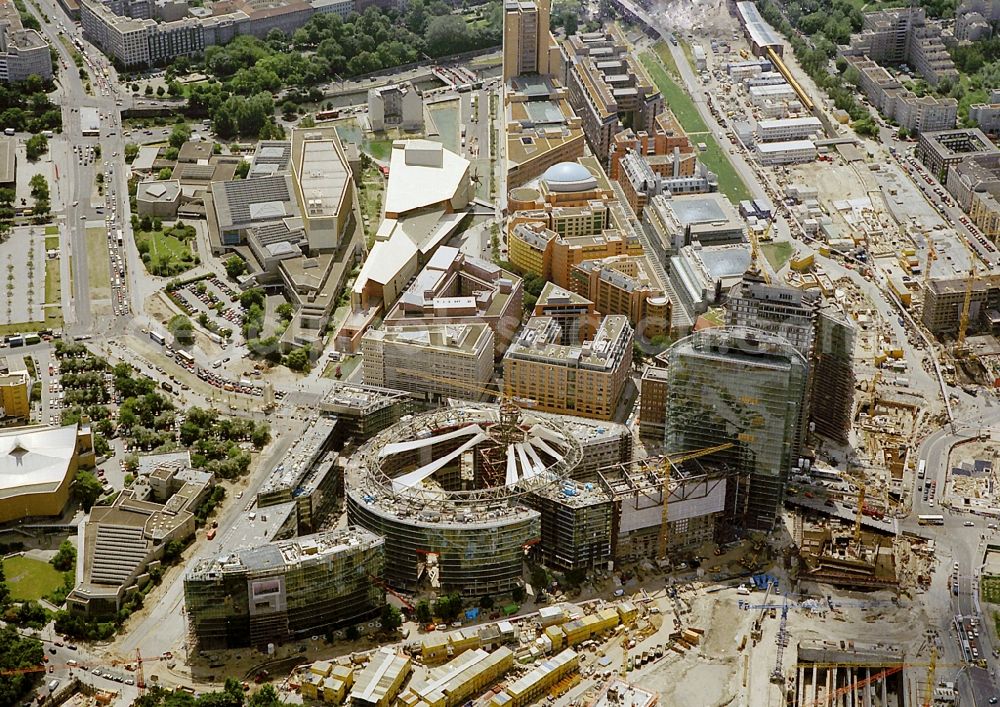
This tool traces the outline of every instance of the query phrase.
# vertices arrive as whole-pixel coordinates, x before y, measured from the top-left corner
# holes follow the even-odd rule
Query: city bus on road
[[[943,515],[918,515],[918,525],[944,525],[944,519]]]
[[[193,356],[189,352],[179,349],[176,352],[177,357],[180,361],[189,365],[193,365],[195,361]]]
[[[917,475],[918,479],[924,479],[926,471],[926,460],[921,459],[918,464]]]

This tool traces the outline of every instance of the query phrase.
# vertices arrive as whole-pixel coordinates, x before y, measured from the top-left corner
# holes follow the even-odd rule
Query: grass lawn
[[[778,243],[770,243],[761,245],[761,250],[774,271],[777,272],[785,265],[792,255],[794,250],[792,244],[787,242],[780,242]]]
[[[148,271],[152,274],[164,276],[173,276],[185,271],[194,266],[194,255],[186,241],[172,235],[168,228],[157,231],[134,231],[137,245],[142,253],[148,247],[149,259],[143,258]],[[190,229],[193,227],[185,226]]]
[[[350,375],[362,362],[362,357],[358,355],[354,355],[337,362],[332,362],[328,363],[321,376],[330,379],[346,380]],[[339,378],[336,375],[336,370],[339,365],[341,369],[341,374]]]
[[[45,276],[45,304],[59,304],[61,300],[61,279],[60,262],[58,258],[46,259]]]
[[[17,601],[36,600],[48,595],[63,585],[63,575],[49,564],[32,558],[19,556],[9,558],[3,561],[3,566],[12,599]]]
[[[89,228],[86,233],[87,241],[87,260],[90,288],[92,292],[96,290],[110,290],[110,266],[108,254],[106,230],[99,228]],[[110,296],[110,292],[98,292],[93,293],[99,298],[105,298]]]
[[[59,238],[56,234],[56,236],[46,236],[45,241],[45,246],[46,250],[57,250],[59,247]]]
[[[1000,576],[994,575],[983,575],[980,582],[981,599],[989,603],[1000,604]]]
[[[24,322],[0,325],[0,336],[19,333],[29,333],[38,331],[49,327],[49,323],[42,321],[36,322]]]
[[[52,235],[58,236],[59,232],[58,226],[53,225],[45,226],[45,230],[44,232],[46,236],[54,236]]]
[[[392,143],[392,140],[386,139],[368,139],[366,138],[362,145],[362,149],[370,154],[375,159],[381,162],[385,162],[389,160]]]
[[[667,105],[687,132],[692,133],[708,133],[708,127],[698,112],[693,100],[682,86],[676,73],[670,75],[652,52],[646,51],[639,56],[641,61],[648,71],[663,95]]]
[[[736,206],[740,201],[752,198],[751,193],[733,166],[723,148],[711,134],[706,133],[701,135],[692,135],[692,142],[705,142],[707,150],[699,153],[700,160],[718,177],[720,191]]]

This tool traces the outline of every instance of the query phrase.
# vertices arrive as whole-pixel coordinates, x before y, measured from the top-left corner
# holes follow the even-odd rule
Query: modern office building
[[[633,330],[626,316],[611,315],[604,318],[591,339],[581,342],[570,341],[556,319],[544,316],[530,318],[521,333],[509,348],[504,358],[504,390],[508,396],[532,401],[537,410],[607,420],[611,420],[622,401],[622,394],[631,368],[632,358]]]
[[[675,305],[683,309],[689,318],[693,320],[707,312],[709,308],[722,303],[726,292],[742,278],[751,264],[750,248],[742,244],[703,246],[696,244],[682,247],[678,253],[669,257],[669,281],[675,296]]]
[[[201,650],[267,646],[319,634],[377,617],[384,603],[384,590],[380,585],[384,562],[383,539],[362,528],[349,527],[248,548],[240,548],[216,557],[200,559],[184,577],[185,609],[190,630]]]
[[[337,441],[353,438],[359,440],[365,440],[384,429],[398,422],[401,417],[412,414],[414,406],[412,399],[408,392],[337,381],[320,402],[320,411],[336,416],[337,426],[335,437]]]
[[[507,82],[514,78],[525,75],[547,75],[553,72],[554,62],[558,62],[558,47],[549,30],[550,22],[551,0],[505,0],[503,22],[503,81]]]
[[[960,321],[967,287],[966,277],[957,278],[935,278],[927,281],[924,287],[924,300],[922,322],[935,335],[956,332]],[[970,330],[976,329],[981,321],[989,321],[992,327],[1000,323],[1000,276],[996,275],[978,276],[973,283],[970,301]]]
[[[853,363],[856,329],[840,310],[831,305],[824,305],[817,292],[766,284],[758,277],[749,274],[730,291],[726,311],[726,325],[759,329],[787,340],[809,363],[809,392],[806,412],[815,432],[843,444],[847,444],[852,418],[855,384]]]
[[[721,327],[703,330],[675,343],[664,354],[668,375],[665,443],[668,453],[677,454],[728,443],[734,446],[711,457],[749,475],[749,496],[747,500],[746,527],[768,530],[774,527],[784,496],[788,473],[797,462],[800,447],[802,410],[805,403],[808,364],[804,357],[785,340],[762,331],[737,327]]]
[[[610,496],[598,484],[567,481],[561,484],[547,487],[527,496],[524,503],[539,512],[541,521],[541,540],[536,549],[546,566],[563,571],[583,570],[607,566],[607,562],[613,559],[612,539],[616,522],[614,505]]]
[[[415,131],[422,130],[424,125],[422,94],[409,82],[397,84],[368,90],[368,118],[372,130],[380,133],[388,127],[397,127],[405,131]]]
[[[633,54],[623,33],[617,25],[611,25],[607,30],[573,34],[562,42],[568,78],[569,100],[577,115],[581,117],[585,135],[592,151],[606,165],[613,137],[627,126],[639,132],[653,133],[656,127],[656,118],[664,106],[663,96],[645,69]]]
[[[409,391],[428,401],[441,401],[447,398],[482,400],[493,375],[494,357],[494,337],[492,329],[485,323],[474,324],[435,324],[420,326],[389,326],[368,330],[362,338],[363,380],[366,385]]]
[[[312,255],[338,250],[349,238],[347,232],[352,225],[355,189],[351,167],[336,129],[332,127],[293,129],[291,137],[291,173],[295,194],[307,239],[308,252]]]
[[[587,260],[573,267],[571,289],[593,302],[597,312],[606,315],[626,315],[638,336],[649,339],[670,332],[673,306],[670,299],[659,286],[647,256],[635,256],[621,255],[598,260]]]

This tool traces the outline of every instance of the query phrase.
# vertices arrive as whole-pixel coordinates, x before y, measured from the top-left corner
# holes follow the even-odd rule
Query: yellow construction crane
[[[667,455],[662,458],[661,470],[663,478],[662,496],[663,494],[661,523],[659,536],[658,559],[666,559],[669,532],[668,523],[668,513],[670,490],[670,475],[671,467],[685,462],[732,448],[734,443],[728,442],[722,444],[672,455]]]
[[[929,280],[932,263],[937,259],[937,253],[932,239],[928,237],[928,250],[924,272],[924,281],[926,282]]]
[[[955,355],[961,357],[965,355],[965,340],[970,316],[971,302],[973,289],[976,277],[974,264],[970,269],[966,282],[965,296],[961,313],[955,349]]]
[[[929,661],[925,687],[925,694],[923,703],[924,707],[931,707],[933,703],[934,682],[935,678],[937,655],[936,649],[932,645],[931,650],[930,661]]]
[[[773,217],[768,223],[763,235],[759,239],[754,229],[750,229],[751,253],[751,261],[749,270],[760,275],[764,280],[766,284],[771,284],[771,279],[766,267],[760,267],[759,261],[760,255],[760,240],[767,240],[774,225]]]

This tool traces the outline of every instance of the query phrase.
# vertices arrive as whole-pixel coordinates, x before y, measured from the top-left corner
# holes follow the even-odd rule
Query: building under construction
[[[799,554],[799,579],[826,583],[838,586],[857,588],[894,588],[898,586],[892,538],[861,531],[860,524],[856,524],[854,530],[831,526],[803,530]]]
[[[692,459],[678,463],[669,462],[663,457],[650,457],[602,470],[601,485],[613,502],[612,556],[619,562],[659,559],[664,549],[667,557],[694,550],[708,542],[715,542],[728,536],[728,530],[743,523],[742,518],[746,511],[746,474],[741,475],[735,468],[715,462],[710,456],[700,460]],[[670,477],[666,524],[664,529],[664,466],[670,464]]]
[[[915,704],[904,688],[904,671],[912,664],[904,655],[885,647],[843,642],[800,642],[797,649],[798,657],[790,689],[792,693],[788,703],[794,707],[839,707],[843,705],[880,705],[884,707],[908,707]],[[918,704],[926,704],[922,698]]]
[[[408,392],[344,382],[337,382],[327,395],[320,401],[320,411],[336,416],[337,424],[336,437],[339,442],[351,438],[363,440],[398,422],[401,417],[413,412],[414,401]]]

